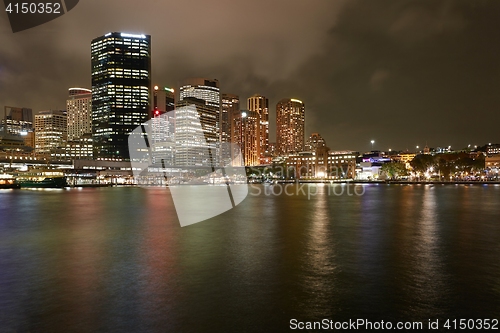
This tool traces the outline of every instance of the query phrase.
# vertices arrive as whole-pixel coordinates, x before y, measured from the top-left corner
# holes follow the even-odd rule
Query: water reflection
[[[319,191],[313,198],[301,193],[291,196],[250,196],[236,208],[211,220],[180,229],[168,189],[106,188],[56,192],[19,191],[0,192],[0,330],[19,332],[175,331],[216,332],[230,331],[249,332],[286,330],[290,319],[314,320],[320,318],[343,320],[350,318],[420,320],[428,318],[493,317],[500,313],[500,226],[499,187],[366,186],[364,196],[333,195],[328,186],[309,185]]]
[[[323,186],[311,185],[318,187],[313,191],[318,192],[311,201],[311,214],[307,222],[309,225],[305,234],[305,242],[303,258],[303,267],[304,273],[301,275],[304,292],[309,295],[299,307],[309,309],[310,313],[315,319],[319,319],[325,315],[325,310],[334,309],[337,305],[336,298],[338,290],[336,272],[337,267],[335,251],[337,245],[332,234],[332,219],[328,205],[328,187]]]

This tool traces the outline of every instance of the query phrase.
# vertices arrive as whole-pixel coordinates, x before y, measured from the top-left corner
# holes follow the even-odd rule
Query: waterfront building
[[[380,151],[373,151],[375,152],[366,153],[359,157],[359,162],[356,166],[356,179],[363,180],[375,180],[379,179],[381,172],[381,168],[383,164],[391,162],[391,158],[383,155]]]
[[[354,179],[356,176],[356,158],[360,155],[356,152],[350,151],[329,151],[328,147],[322,147],[315,151],[307,151],[291,154],[286,158],[286,162],[289,167],[293,167],[295,176],[297,178],[311,178],[335,180],[350,179]]]
[[[302,101],[295,99],[284,99],[277,103],[276,110],[276,121],[277,125],[276,129],[277,149],[277,154],[283,156],[304,151],[305,112],[305,106]]]
[[[352,151],[332,151],[328,148],[324,139],[319,133],[312,133],[305,146],[305,151],[289,154],[286,159],[287,165],[294,168],[296,178],[312,178],[336,180],[347,179],[354,179],[356,175],[356,160],[359,153]]]
[[[175,164],[178,166],[213,166],[218,164],[218,147],[219,143],[218,126],[219,114],[213,106],[207,104],[205,100],[192,97],[184,97],[182,100],[176,103],[175,118]]]
[[[242,155],[245,166],[255,166],[260,164],[260,127],[260,115],[257,111],[243,110],[233,114],[233,119],[231,132],[233,133],[232,142],[237,144],[241,150]],[[235,154],[238,154],[238,151],[233,151],[233,160],[238,160]]]
[[[35,115],[35,152],[38,154],[51,154],[56,153],[60,154],[60,151],[65,149],[67,138],[67,115],[65,111],[55,110],[49,110],[47,111],[40,111],[39,114]]]
[[[23,107],[15,107],[5,106],[3,116],[1,120],[0,126],[4,131],[14,135],[22,135],[33,130],[33,114],[32,109]]]
[[[69,88],[69,97],[66,103],[67,110],[68,138],[69,141],[78,139],[86,135],[92,135],[92,91],[84,88]]]
[[[174,114],[175,106],[175,94],[174,88],[154,86],[153,104],[153,108],[150,122],[152,138],[150,138],[150,142],[152,145],[152,163],[160,165],[173,165],[175,162],[175,118]]]
[[[260,154],[260,158],[263,159],[270,156],[269,151],[269,100],[265,97],[261,95],[256,94],[247,99],[247,107],[249,111],[254,111],[258,113],[260,118],[259,122],[259,136]]]
[[[66,104],[67,106],[67,141],[64,153],[56,157],[60,160],[71,160],[85,158],[92,158],[93,154],[92,135],[92,91],[85,88],[69,88],[69,97]]]
[[[92,133],[94,148],[94,158],[109,160],[129,160],[128,139],[128,134],[141,124],[149,119],[150,111],[151,39],[150,35],[141,35],[113,32],[92,40],[91,47],[92,81]]]
[[[179,101],[176,105],[175,119],[176,123],[175,133],[176,135],[176,165],[188,166],[189,165],[199,165],[206,166],[219,164],[220,160],[220,148],[221,134],[220,130],[221,120],[221,98],[220,94],[219,81],[215,79],[197,78],[191,78],[183,81],[179,89]],[[201,127],[189,121],[193,119],[199,120]],[[190,138],[190,130],[193,133]],[[178,110],[179,106],[184,109]],[[203,136],[206,143],[203,143]]]

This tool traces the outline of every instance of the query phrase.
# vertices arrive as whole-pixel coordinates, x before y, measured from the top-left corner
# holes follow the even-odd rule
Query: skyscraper
[[[260,153],[261,157],[269,153],[269,102],[267,98],[261,95],[256,94],[251,97],[247,99],[247,106],[248,110],[252,111],[256,111],[260,116],[259,135]]]
[[[177,152],[176,164],[185,166],[194,165],[211,165],[218,164],[220,160],[220,136],[221,110],[219,81],[202,78],[192,78],[184,80],[179,89],[180,100],[177,104],[175,115],[175,127],[177,150],[181,149],[182,153]],[[200,146],[199,128],[194,128],[190,122],[184,117],[195,117],[200,123],[206,142]],[[189,146],[190,139],[185,136],[191,131],[195,131],[197,137],[190,149]],[[184,158],[186,152],[196,154],[196,149],[200,149],[200,153],[198,157],[194,158]],[[202,155],[201,149],[210,149],[210,157]],[[197,113],[193,114],[193,106]],[[182,106],[182,110],[178,109]]]
[[[276,136],[277,140],[276,144],[277,154],[282,156],[292,153],[299,152],[304,150],[305,112],[305,106],[302,101],[295,99],[284,99],[277,103],[276,110],[277,110],[276,117],[277,124],[276,131]]]
[[[255,166],[260,164],[260,116],[257,111],[243,110],[233,114],[232,121],[232,136],[233,134],[232,142],[236,144],[240,147],[243,157],[245,166]],[[238,154],[240,151],[234,151],[232,152]],[[233,155],[233,159],[237,158]]]
[[[88,159],[93,157],[92,134],[92,94],[91,90],[83,88],[69,88],[69,97],[67,101],[67,131],[66,158],[70,160],[83,158]]]
[[[93,40],[91,45],[92,81],[92,116],[94,152],[94,158],[101,159],[125,160],[129,159],[128,142],[128,134],[138,126],[149,118],[150,106],[151,40],[150,35],[137,35],[114,32],[97,38]]]
[[[67,106],[68,140],[73,140],[78,139],[87,134],[92,134],[92,91],[84,88],[69,88],[69,97],[67,101]]]
[[[230,161],[231,157],[231,153],[230,144],[232,141],[232,133],[231,129],[232,119],[233,115],[239,113],[240,105],[239,96],[232,94],[222,94],[221,121],[220,132],[221,130],[221,141],[222,145],[221,150],[221,156],[224,161]]]
[[[175,109],[175,102],[174,89],[166,87],[155,86],[154,88],[152,118],[150,122],[152,138],[150,138],[153,149],[153,163],[157,164],[162,163],[165,165],[173,165],[175,162],[175,132],[175,117],[171,115]]]
[[[176,165],[181,166],[213,166],[218,164],[218,149],[219,137],[217,133],[218,117],[216,117],[213,107],[207,105],[205,100],[192,97],[186,97],[176,104],[175,117],[175,141],[176,145],[175,158]]]
[[[204,100],[207,106],[213,107],[219,109],[220,107],[220,94],[219,81],[215,79],[197,78],[191,78],[183,81],[181,85],[179,90],[180,94],[180,101],[188,97],[193,97],[199,99]]]

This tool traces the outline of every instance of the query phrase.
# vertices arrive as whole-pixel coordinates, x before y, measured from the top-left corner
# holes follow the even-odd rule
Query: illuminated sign
[[[139,35],[124,33],[121,33],[121,37],[135,38],[139,38],[144,39],[147,37],[143,34]]]

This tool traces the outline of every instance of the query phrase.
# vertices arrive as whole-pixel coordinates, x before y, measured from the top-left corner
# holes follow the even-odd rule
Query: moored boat
[[[67,180],[62,172],[54,171],[33,171],[18,175],[16,179],[17,183],[19,184],[21,188],[63,188],[68,186]]]
[[[0,189],[19,189],[20,187],[20,185],[13,176],[5,174],[0,174]]]

